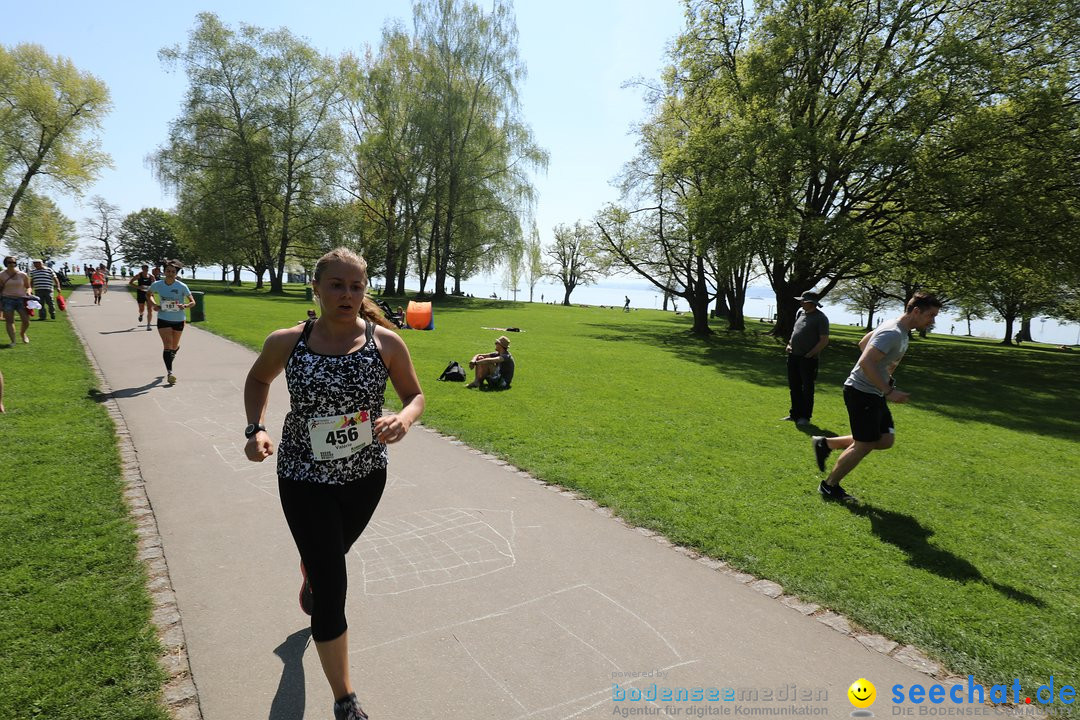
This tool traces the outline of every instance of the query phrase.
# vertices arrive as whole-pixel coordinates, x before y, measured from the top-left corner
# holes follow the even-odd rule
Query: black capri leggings
[[[381,498],[386,482],[386,468],[374,471],[365,477],[342,485],[336,485],[279,479],[279,494],[285,517],[305,567],[312,590],[313,606],[311,621],[312,638],[317,642],[330,641],[342,635],[347,629],[345,610],[347,579],[345,556],[368,524]]]

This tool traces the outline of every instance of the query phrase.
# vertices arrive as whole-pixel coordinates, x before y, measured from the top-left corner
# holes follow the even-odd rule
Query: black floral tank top
[[[387,467],[387,448],[374,438],[374,421],[381,415],[388,372],[374,340],[374,324],[366,321],[366,341],[361,348],[349,354],[338,356],[315,354],[307,344],[314,322],[309,319],[285,366],[285,376],[291,399],[290,410],[285,418],[277,461],[277,475],[282,479],[329,484],[344,484],[361,479],[373,471]],[[322,432],[313,440],[314,419],[340,417],[346,419],[345,426],[352,424],[350,419],[361,416],[365,412],[371,427],[371,443],[349,457],[317,461],[312,443],[322,443]],[[343,430],[339,436],[346,438]]]

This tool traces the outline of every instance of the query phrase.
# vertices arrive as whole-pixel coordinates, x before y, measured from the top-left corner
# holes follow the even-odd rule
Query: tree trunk
[[[729,330],[738,331],[746,331],[744,311],[745,301],[746,287],[729,287],[725,292],[726,298],[725,303],[727,306],[727,317],[729,324]]]
[[[727,312],[727,317],[729,325],[729,330],[742,332],[746,329],[745,323],[744,308],[741,306],[730,306]]]
[[[1020,331],[1022,341],[1029,342],[1033,342],[1033,339],[1031,331],[1031,327],[1032,317],[1025,316],[1022,320]]]
[[[709,303],[707,294],[701,293],[696,293],[686,298],[693,317],[693,324],[690,332],[695,335],[702,336],[712,335],[713,333],[709,326]]]
[[[777,291],[777,322],[773,331],[774,336],[785,341],[790,339],[793,330],[797,312],[800,308],[799,302],[793,298],[797,293],[792,291],[788,287]]]
[[[1009,316],[1004,317],[1006,327],[1005,328],[1005,337],[1001,344],[1008,345],[1013,345],[1013,333],[1012,329],[1015,321],[1015,316]]]
[[[729,315],[729,309],[725,299],[725,292],[718,292],[717,294],[715,306],[712,312],[712,316],[718,318]]]
[[[866,309],[868,313],[867,318],[867,322],[864,331],[868,332],[873,329],[873,323],[875,311],[875,307],[870,307]]]
[[[572,285],[564,283],[565,292],[564,299],[562,304],[565,306],[570,306],[570,295],[577,285]]]
[[[239,264],[233,266],[232,273],[233,271],[233,279],[232,284],[238,287],[241,285],[241,280],[240,278],[241,268]]]
[[[384,229],[386,236],[386,254],[384,280],[384,294],[395,294],[395,284],[397,273],[398,249],[396,239],[395,219],[396,215],[396,198],[392,195],[388,202],[388,207]]]
[[[693,316],[694,321],[691,332],[696,335],[708,335],[712,334],[709,324],[709,296],[707,287],[704,260],[703,256],[697,254],[696,265],[689,290],[686,296],[687,301]]]

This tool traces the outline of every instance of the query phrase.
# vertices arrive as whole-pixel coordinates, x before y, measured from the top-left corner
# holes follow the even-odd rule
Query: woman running
[[[150,311],[158,310],[157,328],[163,344],[163,358],[167,373],[167,381],[170,386],[176,383],[177,379],[173,372],[173,362],[178,351],[181,337],[186,320],[185,309],[194,305],[194,298],[186,285],[175,278],[182,263],[177,260],[170,260],[166,265],[164,271],[164,279],[156,281],[149,286],[148,296]],[[154,299],[155,293],[159,297],[156,303]]]
[[[144,264],[141,267],[141,272],[132,277],[128,285],[136,287],[136,299],[139,309],[138,322],[142,323],[144,312],[146,309],[148,290],[155,280],[150,274],[148,265]],[[147,314],[147,319],[146,330],[150,332],[153,319],[153,307],[151,306]]]
[[[94,304],[100,305],[104,289],[107,283],[107,276],[104,265],[101,265],[90,274],[90,280],[94,297]]]
[[[284,370],[291,406],[282,430],[277,467],[280,502],[301,558],[301,608],[311,615],[311,634],[333,695],[335,720],[362,720],[368,717],[360,706],[350,680],[345,602],[347,581],[345,557],[372,517],[386,484],[387,444],[401,440],[424,410],[425,401],[407,348],[366,293],[368,280],[365,260],[343,247],[323,255],[314,268],[313,291],[321,309],[318,319],[270,333],[246,380],[244,396],[247,419],[245,455],[259,463],[275,451],[264,424],[270,384]],[[403,403],[400,413],[384,413],[382,407],[387,378]]]

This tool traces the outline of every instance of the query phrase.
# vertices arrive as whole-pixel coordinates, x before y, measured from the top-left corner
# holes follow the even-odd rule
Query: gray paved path
[[[388,489],[374,519],[348,559],[350,574],[349,614],[353,678],[370,717],[418,720],[609,718],[624,708],[665,715],[739,714],[737,707],[786,708],[792,705],[819,708],[818,716],[849,717],[848,685],[864,676],[878,685],[877,716],[889,713],[888,686],[928,681],[928,677],[721,571],[446,438],[417,426],[392,452]],[[254,353],[189,325],[175,364],[178,386],[164,386],[159,336],[136,325],[136,305],[126,292],[113,291],[95,308],[87,290],[72,295],[71,313],[113,391],[132,437],[160,532],[187,640],[191,667],[205,720],[330,719],[330,695],[297,605],[298,559],[279,508],[273,462],[252,465],[243,458],[242,386]],[[614,702],[613,686],[648,690],[656,688],[735,688],[743,702]],[[276,440],[288,401],[282,378],[272,387],[269,426]],[[779,699],[792,691],[828,697],[823,703]]]

